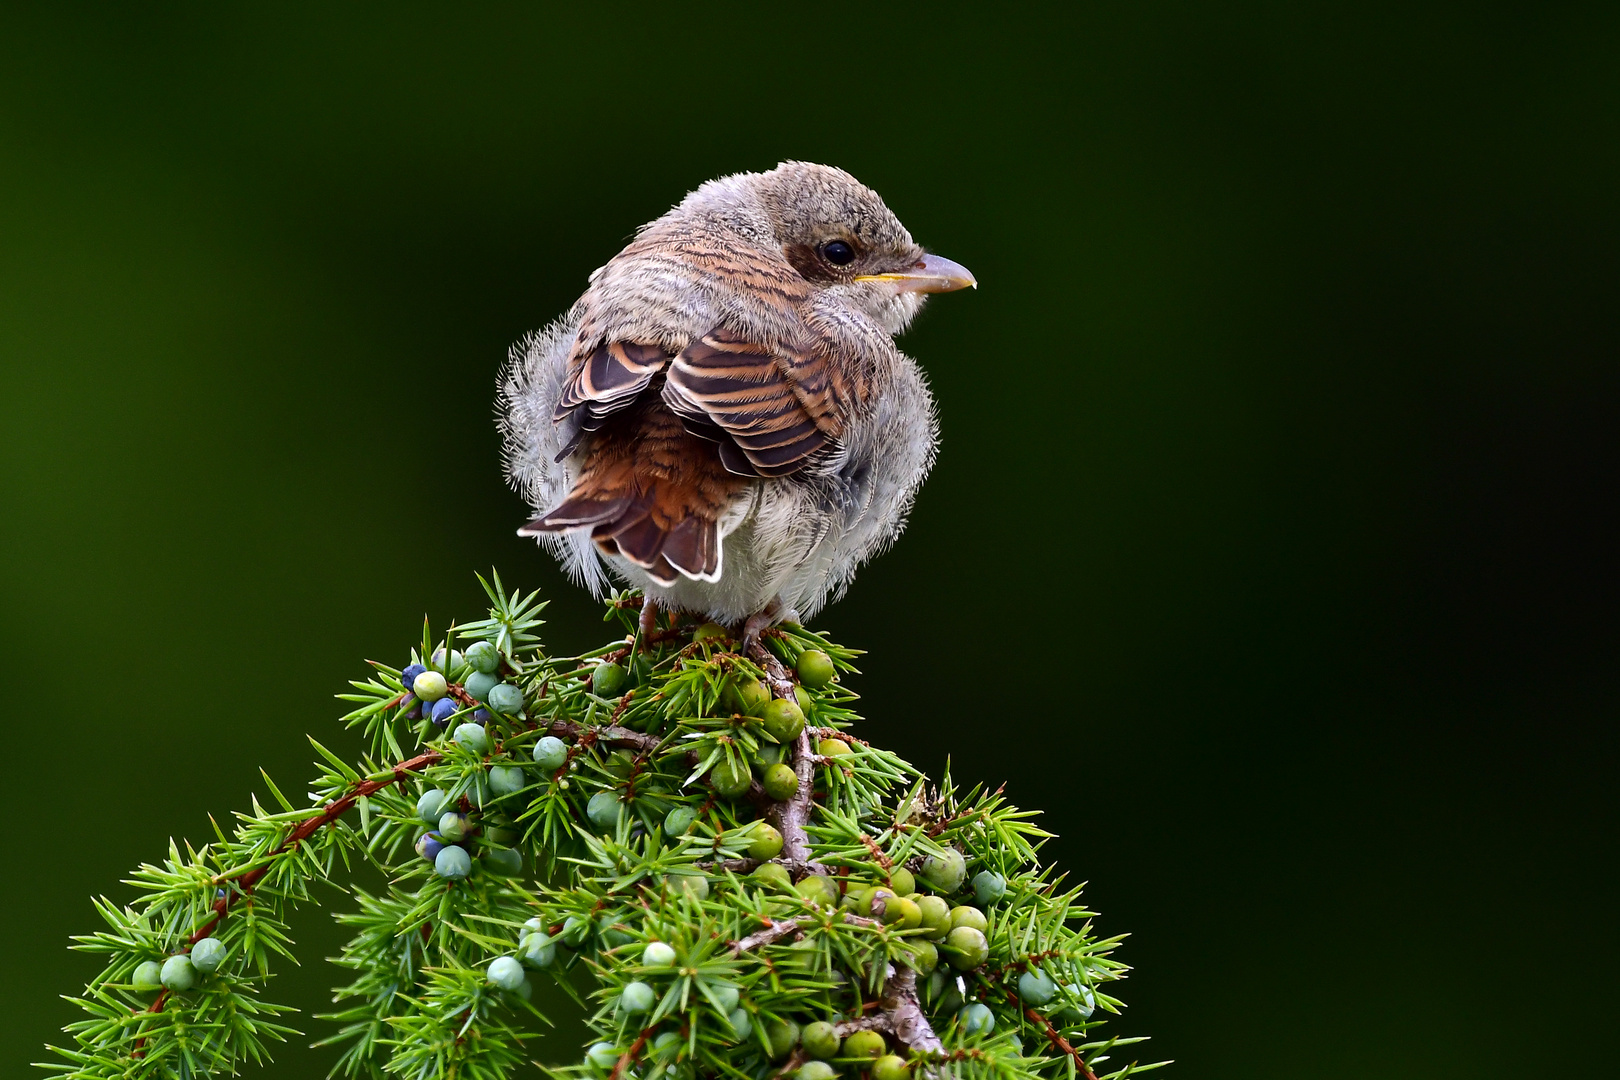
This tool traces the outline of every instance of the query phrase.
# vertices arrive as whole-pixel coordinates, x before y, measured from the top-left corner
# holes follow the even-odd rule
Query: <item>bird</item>
[[[518,530],[551,551],[576,583],[604,597],[615,579],[644,591],[643,627],[657,606],[742,628],[747,641],[778,621],[803,622],[843,595],[859,566],[897,539],[940,443],[937,409],[922,368],[894,344],[931,294],[978,287],[975,277],[959,264],[921,248],[877,193],[836,167],[789,160],[768,171],[736,173],[703,183],[662,216],[640,228],[626,247],[589,276],[586,290],[563,316],[513,345],[501,377],[497,407],[507,481],[533,506],[533,518]]]

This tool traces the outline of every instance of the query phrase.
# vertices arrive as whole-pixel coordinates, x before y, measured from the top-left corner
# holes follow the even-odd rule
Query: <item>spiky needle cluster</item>
[[[592,1011],[583,1063],[540,1067],[584,1080],[694,1080],[698,1077],[903,1080],[910,1075],[986,1080],[1116,1080],[1150,1065],[1096,1072],[1131,1039],[1099,1037],[1103,1016],[1119,1009],[1106,987],[1127,969],[1111,957],[1118,938],[1096,939],[1078,894],[1037,858],[1046,834],[996,791],[933,786],[909,763],[854,736],[853,694],[837,680],[855,655],[798,626],[778,627],[746,651],[719,627],[639,622],[640,596],[622,593],[607,605],[626,637],[588,654],[556,658],[539,648],[540,602],[503,589],[495,576],[490,617],[423,640],[412,662],[441,675],[456,712],[441,729],[413,698],[404,670],[381,665],[348,696],[371,751],[355,766],[322,747],[309,807],[295,805],[265,776],[269,797],[201,847],[171,845],[166,860],[134,872],[132,903],[94,902],[108,928],[74,940],[107,964],[74,1001],[85,1011],[47,1069],[73,1079],[230,1076],[294,1033],[264,992],[274,964],[292,957],[291,908],[363,861],[380,866],[389,882],[378,895],[350,886],[356,909],[335,916],[354,932],[337,963],[353,975],[335,998],[341,1076],[503,1078],[531,1062],[579,1059],[579,1051],[539,1038],[530,977],[544,974]],[[501,680],[522,690],[522,705],[493,714],[469,692]],[[474,650],[495,672],[472,679]]]

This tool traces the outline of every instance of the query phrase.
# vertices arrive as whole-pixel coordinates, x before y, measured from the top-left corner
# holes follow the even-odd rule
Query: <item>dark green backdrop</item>
[[[292,790],[309,772],[306,731],[334,741],[335,694],[369,656],[399,662],[422,619],[481,614],[473,572],[490,566],[553,597],[551,641],[574,649],[601,633],[595,609],[515,530],[526,510],[500,480],[490,401],[507,344],[563,309],[631,231],[707,177],[796,157],[842,164],[882,192],[919,239],[974,269],[983,288],[936,301],[904,343],[933,375],[945,448],[906,534],[819,623],[849,644],[874,648],[861,679],[872,738],[1049,811],[1058,858],[1089,886],[1107,932],[1130,931],[1126,1020],[1183,1078],[1593,1076],[1612,1068],[1615,846],[1617,273],[1620,7],[1592,4],[1090,4],[1037,13],[1004,4],[873,3],[815,8],[616,6],[564,17],[532,6],[151,10],[10,6],[0,20],[0,563],[8,784],[0,986],[0,1073],[39,1057],[91,965],[63,948],[128,868],[246,801],[262,765]],[[310,963],[279,989],[316,1008],[336,973]],[[336,950],[323,913],[300,927],[312,958]],[[292,1047],[274,1075],[317,1076],[309,1054]]]

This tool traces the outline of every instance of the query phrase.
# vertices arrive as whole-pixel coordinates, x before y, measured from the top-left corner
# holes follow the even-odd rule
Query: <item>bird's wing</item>
[[[670,364],[662,394],[665,404],[685,421],[693,433],[719,444],[720,456],[729,471],[741,476],[782,477],[802,469],[810,457],[839,438],[843,429],[839,404],[843,396],[838,367],[823,350],[761,346],[722,327],[710,331],[680,352]]]
[[[587,351],[577,344],[569,358],[561,394],[554,412],[554,421],[560,423],[572,417],[577,420],[578,426],[557,455],[559,461],[573,452],[585,434],[599,429],[611,414],[630,405],[669,361],[669,355],[661,345],[611,340]]]

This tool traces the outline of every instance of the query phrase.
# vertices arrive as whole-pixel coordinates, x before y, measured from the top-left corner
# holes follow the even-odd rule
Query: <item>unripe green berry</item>
[[[475,671],[468,675],[463,684],[464,690],[476,700],[482,702],[487,701],[488,693],[501,681],[497,675]]]
[[[803,1049],[811,1058],[828,1059],[837,1056],[841,1043],[833,1024],[825,1021],[816,1021],[804,1027],[801,1037]]]
[[[600,1042],[593,1044],[586,1052],[586,1063],[600,1069],[611,1069],[617,1062],[622,1053],[610,1043]]]
[[[806,900],[826,908],[836,907],[840,898],[837,884],[828,876],[817,874],[807,874],[796,886],[796,892]]]
[[[784,699],[773,699],[765,707],[763,713],[764,726],[768,734],[779,743],[787,743],[795,740],[803,729],[805,724],[805,714],[795,702]]]
[[[451,739],[458,745],[472,753],[479,755],[488,754],[490,747],[490,742],[486,729],[480,724],[469,722],[460,725],[456,728]]]
[[[747,1010],[739,1007],[729,1014],[728,1019],[738,1041],[748,1040],[752,1032],[752,1023],[750,1015]]]
[[[1020,977],[1018,983],[1018,993],[1023,1000],[1032,1005],[1039,1006],[1049,1003],[1056,994],[1057,988],[1050,976],[1040,969],[1025,971]]]
[[[600,697],[613,698],[621,696],[627,677],[627,670],[619,663],[602,663],[593,668],[591,679],[593,693]]]
[[[925,929],[925,936],[935,940],[943,938],[952,927],[951,918],[951,905],[944,899],[937,896],[929,895],[923,897],[917,902],[922,914],[921,926]]]
[[[443,814],[452,808],[449,803],[447,793],[439,789],[428,789],[420,797],[417,804],[417,812],[420,819],[425,823],[431,826],[436,826]]]
[[[899,896],[908,896],[917,892],[915,878],[911,871],[902,866],[897,866],[891,869],[889,877],[890,885]]]
[[[501,956],[492,961],[487,970],[487,979],[491,985],[505,991],[515,991],[526,977],[519,961],[509,956]]]
[[[445,649],[441,646],[434,650],[431,656],[431,662],[434,667],[448,674],[456,671],[465,665],[465,658],[462,651],[451,649],[450,656],[448,667],[445,663]]]
[[[974,906],[960,905],[951,910],[951,924],[952,928],[967,926],[983,932],[988,930],[988,922],[984,912]]]
[[[672,892],[683,892],[700,901],[706,899],[709,894],[709,885],[707,877],[703,874],[691,873],[674,873],[666,877],[666,883]]]
[[[657,998],[654,989],[645,982],[633,981],[627,985],[621,993],[620,1002],[620,1009],[627,1014],[637,1014],[646,1012],[653,1008]]]
[[[910,1074],[910,1067],[904,1058],[892,1054],[881,1057],[871,1066],[870,1073],[871,1080],[909,1080]]]
[[[970,926],[959,926],[950,931],[945,940],[944,946],[940,949],[952,967],[960,971],[970,970],[983,964],[989,955],[988,943],[983,932]]]
[[[514,715],[522,711],[524,702],[522,691],[516,686],[510,683],[500,683],[490,689],[485,700],[489,708],[494,712],[506,715]]]
[[[921,975],[930,975],[938,965],[939,954],[935,945],[931,941],[911,939],[909,943],[912,953],[908,966]]]
[[[491,792],[496,798],[520,792],[528,783],[524,773],[520,768],[513,766],[494,766],[489,769],[488,778]]]
[[[150,991],[155,990],[162,986],[162,966],[158,961],[149,960],[138,964],[131,975],[131,982],[137,991]]]
[[[762,787],[770,798],[777,801],[785,801],[795,795],[799,790],[800,782],[795,770],[786,764],[778,763],[767,768],[762,779]]]
[[[818,1060],[811,1060],[800,1066],[796,1072],[796,1080],[832,1080],[837,1075],[833,1069],[826,1061]]]
[[[506,847],[494,847],[486,850],[483,855],[483,865],[486,870],[499,876],[510,877],[518,875],[522,870],[522,856],[520,851]]]
[[[843,1040],[842,1055],[847,1058],[866,1058],[875,1059],[883,1055],[887,1048],[885,1040],[879,1032],[869,1029],[863,1029],[852,1033]]]
[[[712,989],[721,1012],[728,1014],[737,1008],[740,1000],[740,991],[735,986],[721,985]]]
[[[448,682],[442,673],[432,670],[428,670],[417,675],[413,682],[411,690],[418,699],[429,703],[438,701],[448,693]]]
[[[440,839],[447,843],[458,843],[466,839],[472,829],[467,816],[452,810],[441,815],[437,829]]]
[[[703,623],[695,629],[693,636],[694,642],[700,642],[729,637],[728,632],[725,627],[711,621]]]
[[[728,758],[723,758],[711,769],[710,776],[716,791],[723,796],[730,798],[738,797],[748,791],[753,777],[746,765]]]
[[[434,869],[439,876],[453,880],[466,878],[471,873],[471,858],[463,848],[451,845],[441,849],[435,859]]]
[[[852,755],[854,751],[850,744],[841,739],[828,736],[820,740],[817,747],[817,753],[823,757],[834,757]]]
[[[989,1035],[995,1028],[995,1017],[988,1007],[981,1003],[972,1003],[962,1008],[958,1015],[964,1033],[968,1035],[981,1034]]]
[[[921,925],[921,910],[917,903],[905,897],[896,897],[889,902],[889,908],[893,911],[898,912],[898,918],[888,920],[899,929],[904,930],[914,929]]]
[[[588,918],[580,916],[568,916],[565,920],[560,936],[564,944],[572,948],[579,948],[587,940],[591,933],[592,925]]]
[[[501,659],[499,651],[494,644],[488,641],[477,641],[468,647],[465,652],[465,660],[477,673],[492,673],[496,671]]]
[[[749,878],[762,888],[780,892],[790,892],[793,888],[790,872],[779,863],[766,862],[757,867],[749,874]]]
[[[658,969],[664,969],[672,967],[676,963],[677,955],[675,949],[667,943],[659,941],[653,941],[648,944],[642,953],[642,965]]]
[[[951,893],[960,888],[965,877],[966,867],[965,860],[961,853],[951,848],[947,848],[942,855],[930,856],[924,862],[920,875],[926,883],[937,891],[943,893]]]
[[[587,818],[600,830],[614,829],[618,822],[622,807],[619,797],[615,791],[599,791],[591,797],[587,805]]]
[[[752,839],[745,851],[750,858],[764,860],[774,859],[781,851],[784,843],[782,835],[776,828],[764,821],[758,821],[751,826],[749,834]]]
[[[795,685],[794,690],[794,701],[806,717],[810,717],[814,701],[810,694],[801,686]]]
[[[771,1048],[770,1056],[772,1061],[781,1061],[787,1058],[800,1039],[800,1026],[793,1021],[784,1019],[769,1022],[765,1027],[766,1039]]]
[[[191,963],[196,970],[203,974],[212,974],[220,967],[226,956],[226,948],[218,938],[206,937],[193,944],[190,954]]]
[[[696,808],[685,806],[677,806],[667,814],[664,823],[664,833],[666,838],[673,838],[685,835],[697,819],[698,815]]]
[[[567,760],[568,746],[561,739],[549,735],[541,737],[535,744],[532,753],[534,761],[547,772],[554,772],[563,767]]]
[[[772,699],[769,690],[762,681],[754,677],[738,674],[728,681],[723,692],[723,703],[730,711],[747,716],[761,717]]]
[[[801,682],[812,689],[822,689],[831,683],[836,674],[836,668],[827,653],[818,649],[810,649],[800,654],[796,666],[796,671]]]
[[[555,944],[545,932],[537,930],[524,936],[519,944],[519,958],[524,964],[537,969],[548,967],[555,959]]]
[[[1001,874],[987,870],[983,870],[973,876],[972,887],[976,898],[981,905],[990,903],[1000,899],[1006,892],[1006,880]]]
[[[665,1058],[674,1057],[679,1048],[685,1041],[677,1031],[665,1031],[657,1036],[653,1041],[652,1048],[655,1057]]]
[[[161,968],[160,977],[163,986],[173,992],[183,992],[193,988],[197,980],[197,973],[189,957],[182,955],[174,955],[165,960]]]

